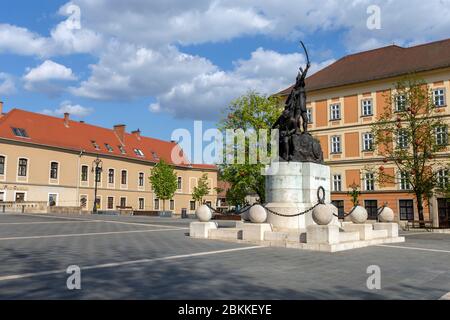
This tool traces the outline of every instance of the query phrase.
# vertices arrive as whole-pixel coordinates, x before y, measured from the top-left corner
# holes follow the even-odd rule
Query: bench
[[[408,230],[411,228],[420,228],[424,227],[427,231],[431,232],[431,229],[433,229],[433,224],[431,220],[411,220],[407,222],[406,226],[406,230]]]

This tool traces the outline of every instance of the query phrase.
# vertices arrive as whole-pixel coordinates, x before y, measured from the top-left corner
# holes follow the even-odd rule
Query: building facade
[[[378,207],[386,203],[395,211],[397,221],[403,223],[409,220],[418,220],[414,195],[410,192],[410,188],[393,163],[385,163],[382,150],[372,150],[373,138],[371,134],[371,126],[387,106],[386,97],[395,96],[395,83],[408,74],[413,73],[425,81],[432,93],[439,114],[447,125],[440,134],[440,138],[445,138],[447,145],[446,150],[438,155],[436,160],[441,168],[450,162],[450,148],[448,144],[448,124],[450,124],[450,108],[448,104],[450,97],[450,39],[404,49],[394,45],[347,56],[307,78],[309,130],[321,143],[326,164],[331,165],[332,199],[341,212],[347,212],[353,207],[348,192],[353,184],[361,188],[360,204],[366,207],[370,219],[376,219]],[[449,205],[442,195],[436,194],[425,209],[425,220],[432,220],[434,226],[449,227]],[[371,166],[376,167],[383,166],[387,175],[398,177],[392,182],[379,184],[367,168]],[[448,170],[438,169],[442,182],[448,182]],[[292,89],[288,88],[277,94],[285,99]]]
[[[124,125],[115,126],[114,129],[106,129],[70,120],[68,113],[62,119],[16,109],[2,115],[0,106],[0,134],[0,201],[9,202],[47,202],[48,206],[69,207],[80,207],[87,212],[92,211],[94,207],[95,181],[97,179],[97,209],[106,211],[126,208],[141,211],[163,211],[163,203],[153,193],[149,178],[153,166],[162,159],[174,166],[177,176],[178,189],[172,200],[165,200],[165,209],[178,214],[194,214],[197,204],[192,198],[192,191],[203,174],[207,174],[211,193],[203,199],[214,206],[216,202],[217,172],[216,166],[191,164],[183,157],[183,152],[176,143],[163,141],[142,136],[138,130],[128,134]],[[95,174],[95,159],[101,160],[101,173]],[[178,159],[175,163],[173,154]]]

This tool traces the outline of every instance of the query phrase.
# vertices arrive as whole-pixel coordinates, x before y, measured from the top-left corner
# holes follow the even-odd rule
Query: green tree
[[[378,121],[372,125],[372,131],[378,151],[384,158],[385,163],[394,163],[398,171],[402,176],[402,180],[410,185],[416,199],[419,220],[424,220],[424,202],[429,200],[437,186],[436,171],[437,163],[436,158],[441,151],[445,150],[448,141],[447,134],[438,135],[437,133],[447,129],[440,113],[442,108],[438,108],[434,105],[433,96],[425,82],[411,75],[396,83],[394,93],[386,97],[386,108],[382,111]],[[382,183],[389,181],[398,181],[398,177],[387,174],[382,165],[377,170],[376,178]]]
[[[219,122],[218,126],[224,135],[227,129],[241,129],[247,132],[253,129],[256,133],[260,129],[265,129],[270,130],[272,125],[278,118],[282,111],[280,100],[275,97],[269,97],[251,91],[232,102],[225,111],[225,117]],[[231,184],[231,186],[227,193],[227,201],[231,204],[236,206],[245,204],[245,196],[253,192],[257,194],[261,202],[265,202],[265,180],[260,171],[266,166],[262,163],[250,164],[249,158],[250,142],[246,138],[245,149],[245,163],[225,163],[220,166],[221,178]],[[270,139],[268,139],[268,150],[270,155]],[[235,154],[231,155],[235,159]],[[258,161],[260,155],[258,154]]]
[[[177,176],[174,170],[174,168],[163,160],[155,165],[151,172],[149,179],[151,183],[153,190],[155,194],[158,198],[163,200],[163,209],[165,212],[165,200],[172,199],[177,189]]]
[[[201,205],[203,202],[203,197],[209,194],[210,190],[210,188],[208,184],[208,174],[206,173],[205,172],[199,180],[197,186],[193,188],[192,198],[196,201]]]

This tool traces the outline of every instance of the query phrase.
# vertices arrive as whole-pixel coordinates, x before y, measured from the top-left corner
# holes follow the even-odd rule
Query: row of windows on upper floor
[[[17,177],[27,177],[29,168],[29,160],[25,158],[19,158],[18,160]],[[60,164],[57,162],[51,162],[49,170],[49,179],[54,180],[58,180],[59,176]],[[81,182],[88,182],[89,176],[89,166],[85,165],[81,165],[81,176],[80,178]],[[115,184],[115,169],[108,169],[107,176],[108,184]],[[120,179],[121,185],[128,185],[128,170],[121,170]],[[0,175],[5,175],[6,165],[6,156],[0,156]],[[144,187],[145,181],[145,176],[144,172],[138,172],[138,187]],[[102,170],[93,168],[90,172],[95,173],[97,183],[102,181]],[[177,189],[182,191],[182,177],[177,177]]]
[[[399,129],[396,134],[396,148],[407,149],[410,145],[410,139],[405,129]],[[449,127],[445,126],[435,128],[435,134],[436,144],[439,145],[444,146],[448,144],[448,128]],[[374,138],[372,132],[367,132],[362,134],[362,151],[373,151],[374,147]],[[330,137],[331,154],[342,153],[342,139],[340,135],[334,135]]]
[[[446,107],[445,88],[438,88],[433,90],[433,99],[435,107]],[[361,115],[365,117],[366,116],[373,116],[374,114],[373,99],[369,98],[361,100]],[[333,103],[329,105],[330,114],[330,121],[341,120],[342,114],[342,109],[340,103]],[[395,111],[398,112],[406,110],[406,97],[403,95],[399,95],[395,97]],[[307,115],[308,123],[312,125],[313,121],[312,108],[307,108]]]
[[[412,189],[409,174],[402,172],[398,172],[396,181],[395,181],[399,188],[399,190],[403,190],[407,191]],[[444,189],[449,183],[450,179],[449,174],[450,174],[449,170],[445,169],[439,169],[436,173],[437,179],[437,183],[438,187]],[[363,191],[375,191],[375,174],[368,172],[363,175]],[[332,191],[339,192],[343,191],[343,182],[341,174],[332,174]]]

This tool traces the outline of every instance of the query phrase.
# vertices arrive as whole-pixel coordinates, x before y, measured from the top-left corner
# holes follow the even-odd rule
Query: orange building
[[[369,218],[376,219],[376,208],[386,202],[397,214],[397,219],[401,224],[409,220],[419,220],[414,197],[405,181],[392,163],[384,163],[382,152],[378,150],[372,150],[373,139],[370,127],[386,106],[385,95],[395,95],[395,83],[407,74],[415,73],[419,77],[425,80],[434,97],[435,104],[446,123],[450,124],[450,109],[448,105],[450,88],[450,39],[407,48],[394,45],[345,56],[322,70],[308,77],[306,81],[308,114],[310,122],[309,127],[310,131],[321,143],[326,163],[331,166],[332,199],[339,208],[348,212],[352,205],[348,192],[352,183],[361,187],[360,203],[369,211]],[[425,219],[433,221],[434,226],[448,227],[450,211],[448,203],[442,195],[436,194],[425,209]],[[398,177],[390,183],[379,184],[371,173],[364,169],[369,166],[385,166],[386,173]],[[437,160],[441,164],[450,162],[450,146],[446,150],[438,155]],[[439,176],[443,182],[448,181],[448,170],[439,170]],[[293,87],[281,91],[276,95],[286,98]],[[448,129],[441,134],[448,139]]]

